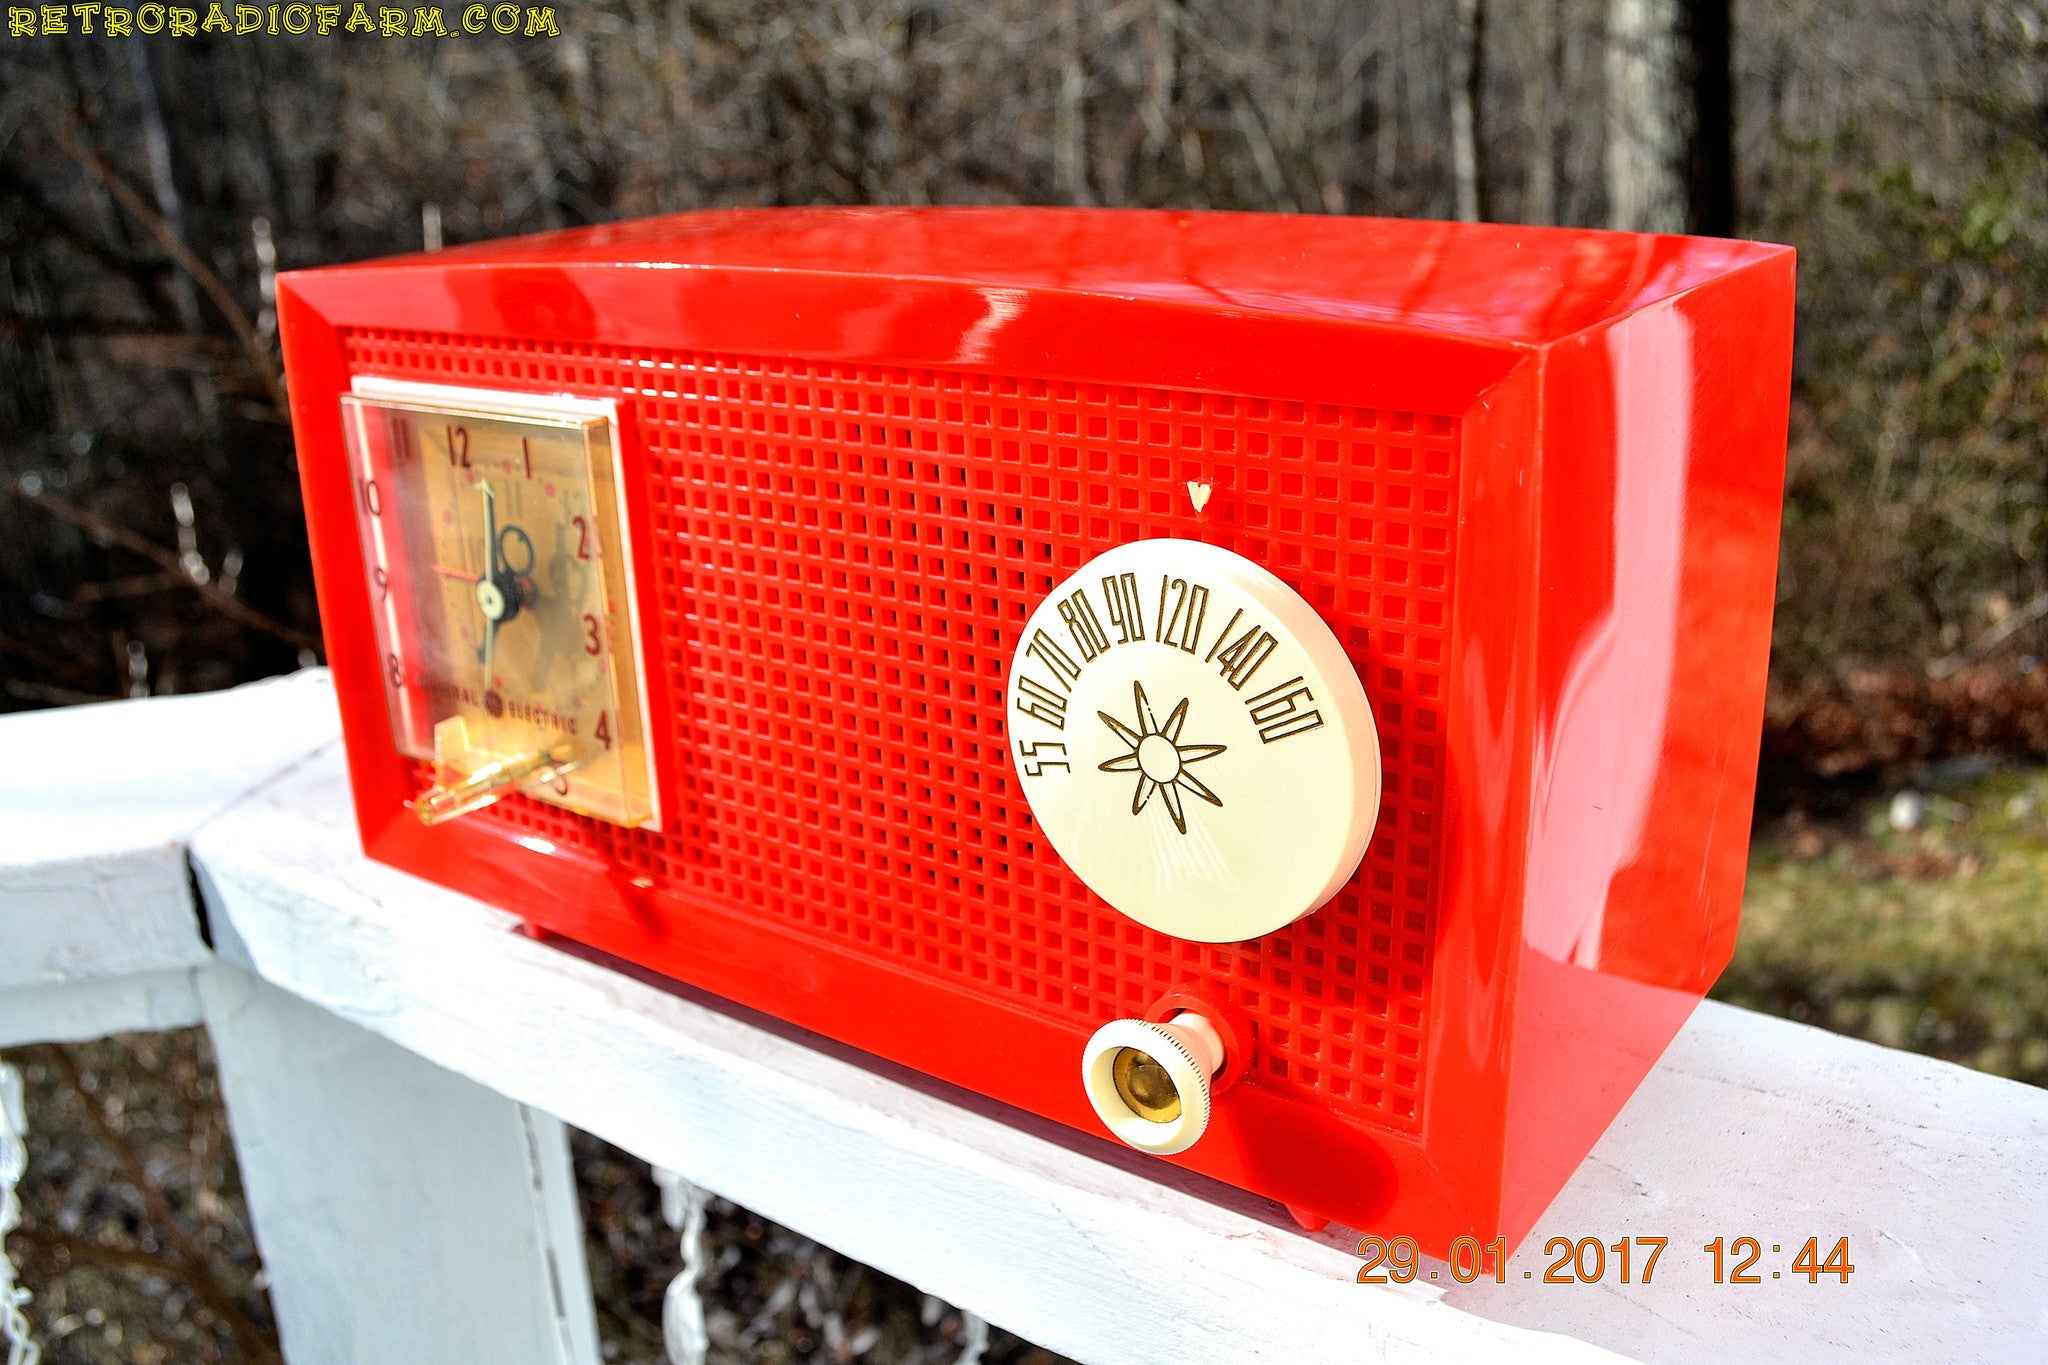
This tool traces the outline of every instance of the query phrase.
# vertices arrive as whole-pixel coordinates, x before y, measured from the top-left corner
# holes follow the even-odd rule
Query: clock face
[[[1011,665],[1008,709],[1011,754],[1035,819],[1068,866],[1110,905],[1142,923],[1177,937],[1217,943],[1249,939],[1282,927],[1324,904],[1354,874],[1376,821],[1380,790],[1379,750],[1371,712],[1355,672],[1333,634],[1307,603],[1267,570],[1227,550],[1193,541],[1158,538],[1109,550],[1051,592],[1023,628]]]
[[[462,814],[511,790],[623,825],[653,823],[654,810],[632,596],[609,407],[596,402],[360,381],[342,401],[384,680],[400,751],[438,764],[438,786],[419,803],[423,819]]]

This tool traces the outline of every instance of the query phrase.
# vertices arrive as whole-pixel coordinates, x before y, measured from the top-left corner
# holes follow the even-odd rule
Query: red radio
[[[925,1072],[1276,1199],[1302,1220],[1414,1236],[1425,1251],[1524,1236],[1730,957],[1740,908],[1773,597],[1791,346],[1793,253],[1758,243],[1494,226],[1240,215],[1010,210],[720,211],[284,276],[279,306],[316,565],[362,835],[371,856],[509,908],[539,930],[600,949]]]

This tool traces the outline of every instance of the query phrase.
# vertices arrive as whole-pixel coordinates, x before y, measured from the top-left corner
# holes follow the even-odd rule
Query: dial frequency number
[[[1368,1236],[1360,1240],[1356,1254],[1365,1260],[1355,1278],[1361,1284],[1410,1283],[1420,1279],[1470,1284],[1484,1277],[1504,1285],[1512,1278],[1502,1236],[1483,1245],[1472,1235],[1453,1240],[1444,1270],[1427,1266],[1413,1238]],[[1625,1237],[1609,1243],[1591,1236],[1574,1239],[1557,1235],[1545,1241],[1540,1278],[1535,1268],[1522,1270],[1517,1278],[1549,1284],[1651,1283],[1671,1239],[1659,1236]],[[1711,1259],[1713,1284],[1758,1285],[1770,1280],[1803,1276],[1811,1284],[1831,1275],[1846,1285],[1853,1270],[1847,1236],[1838,1238],[1823,1259],[1820,1237],[1808,1237],[1796,1250],[1789,1265],[1770,1267],[1760,1239],[1746,1236],[1729,1239],[1718,1237],[1701,1248]],[[1783,1256],[1788,1243],[1769,1243],[1769,1255]]]

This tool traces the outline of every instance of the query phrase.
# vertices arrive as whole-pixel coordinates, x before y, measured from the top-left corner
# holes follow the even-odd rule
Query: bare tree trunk
[[[1394,182],[1398,169],[1398,142],[1400,113],[1399,68],[1402,31],[1397,19],[1391,24],[1392,38],[1384,41],[1383,50],[1375,56],[1375,83],[1373,140],[1374,156],[1374,207],[1376,212],[1387,212],[1394,193]]]
[[[1152,155],[1161,155],[1173,139],[1170,125],[1177,89],[1177,48],[1179,25],[1166,0],[1157,0],[1146,31],[1150,58],[1144,98],[1140,106],[1140,116],[1145,126],[1145,149]]]
[[[1537,224],[1553,224],[1559,221],[1557,186],[1559,117],[1563,97],[1561,0],[1532,0],[1527,11],[1529,26],[1527,35],[1528,66],[1523,84],[1524,116],[1531,144],[1526,171],[1521,221]]]
[[[1056,120],[1057,138],[1055,146],[1056,174],[1064,195],[1071,204],[1088,205],[1094,202],[1089,183],[1087,135],[1084,101],[1086,89],[1079,0],[1064,0],[1058,15],[1061,44],[1061,66]]]
[[[1733,143],[1732,0],[1687,0],[1683,31],[1684,63],[1692,97],[1692,145],[1688,171],[1689,228],[1695,233],[1729,237],[1735,233],[1736,208]]]
[[[1457,0],[1457,30],[1451,86],[1451,135],[1456,217],[1463,221],[1478,221],[1484,216],[1482,161],[1478,144],[1478,130],[1484,74],[1484,39],[1486,15],[1483,0]]]
[[[1686,229],[1686,166],[1689,160],[1683,103],[1679,97],[1679,0],[1609,0],[1606,63],[1607,90],[1606,163],[1610,226],[1621,229],[1680,233]]]
[[[157,211],[175,237],[181,241],[190,242],[171,160],[170,141],[146,42],[139,36],[130,38],[127,47],[131,76],[135,83],[141,118],[145,155]],[[180,326],[189,333],[198,331],[200,322],[198,303],[192,282],[185,274],[173,272],[171,287]]]

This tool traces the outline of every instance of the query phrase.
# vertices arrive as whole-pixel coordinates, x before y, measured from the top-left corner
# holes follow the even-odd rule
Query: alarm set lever
[[[414,810],[424,824],[435,825],[485,807],[511,791],[564,778],[583,762],[565,743],[550,750],[534,750],[508,755],[495,754],[472,745],[464,716],[447,717],[435,726],[435,785],[417,799]]]

